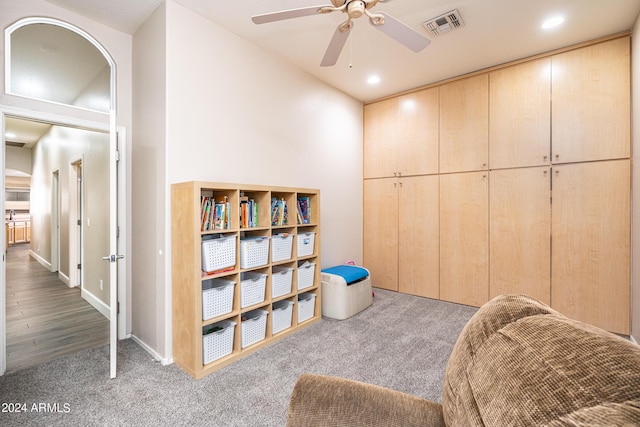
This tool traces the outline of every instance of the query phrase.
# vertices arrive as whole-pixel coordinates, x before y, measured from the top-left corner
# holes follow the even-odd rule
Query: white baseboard
[[[131,339],[132,339],[138,344],[146,351],[153,356],[154,360],[158,361],[164,366],[168,365],[173,364],[173,358],[169,359],[163,358],[153,349],[133,334],[131,334]]]
[[[81,291],[81,295],[83,299],[84,299],[104,316],[108,319],[110,319],[110,311],[108,306],[93,294],[83,288]]]
[[[30,250],[29,253],[31,257],[32,257],[42,265],[49,271],[51,271],[51,263],[46,260],[32,250]]]
[[[70,278],[63,273],[59,271],[58,272],[58,279],[62,281],[66,286],[71,287]]]

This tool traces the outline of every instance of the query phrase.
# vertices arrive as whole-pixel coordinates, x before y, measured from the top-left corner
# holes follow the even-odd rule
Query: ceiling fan
[[[430,40],[424,37],[419,33],[398,20],[383,12],[375,13],[370,10],[378,3],[386,2],[390,0],[330,0],[333,5],[312,6],[252,16],[253,23],[260,24],[318,14],[325,14],[333,12],[342,12],[347,14],[347,20],[338,25],[321,62],[320,66],[330,66],[335,65],[353,27],[354,20],[366,15],[373,26],[403,45],[415,52],[419,52],[430,44]]]

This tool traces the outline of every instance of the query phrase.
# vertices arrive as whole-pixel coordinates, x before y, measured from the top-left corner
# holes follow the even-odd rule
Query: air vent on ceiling
[[[426,21],[422,24],[432,36],[438,36],[457,29],[465,25],[460,14],[456,9],[433,19]]]
[[[5,142],[6,146],[9,146],[22,148],[27,144],[25,143],[19,142],[6,140]]]

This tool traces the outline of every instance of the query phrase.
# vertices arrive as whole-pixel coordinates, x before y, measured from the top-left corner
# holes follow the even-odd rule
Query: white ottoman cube
[[[362,267],[347,265],[341,265],[321,270],[322,289],[322,315],[333,319],[342,320],[350,317],[360,312],[372,304],[372,290],[370,278],[368,270]]]

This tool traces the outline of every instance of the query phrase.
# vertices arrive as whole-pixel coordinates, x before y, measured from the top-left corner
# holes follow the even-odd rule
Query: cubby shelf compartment
[[[320,190],[193,181],[172,185],[172,289],[173,311],[173,353],[175,363],[193,378],[201,378],[271,343],[321,319],[320,254]],[[292,248],[290,258],[288,246],[281,257],[277,255],[272,261],[273,247],[269,240],[267,264],[241,264],[241,246],[244,239],[262,237],[270,240],[284,234],[292,236]],[[225,248],[233,247],[233,253],[225,260],[223,268],[209,272],[203,271],[202,256],[202,242],[220,237],[232,240],[236,245],[228,243]],[[307,309],[312,316],[302,322],[298,320],[299,301],[298,278],[298,261],[313,262],[317,267],[311,278],[305,278],[311,286],[305,287],[304,292],[313,292],[313,310]],[[248,313],[256,310],[265,312],[266,326],[265,337],[249,345],[242,345],[242,323]],[[210,291],[212,284],[232,283],[233,293],[230,313],[227,299],[224,308],[216,308],[203,317],[203,310],[212,302],[203,301],[203,292]],[[264,277],[264,299],[249,300],[250,305],[243,307],[241,281],[256,274]],[[223,221],[213,222],[214,228],[203,226],[203,198],[227,202]],[[297,254],[296,237],[307,233],[314,233],[313,251],[299,258]],[[286,222],[283,217],[283,208],[275,215],[282,220],[273,223],[273,199],[287,206]],[[229,338],[218,331],[204,335],[220,325],[226,326],[225,334],[233,332],[232,345],[229,353]],[[252,199],[251,222],[242,219],[240,213]],[[280,319],[283,303],[292,312],[289,326],[287,317],[283,326]],[[282,285],[282,269],[289,269],[291,285]],[[299,220],[298,200],[304,200],[306,218]],[[277,312],[274,334],[274,302]],[[217,349],[218,341],[226,347]]]

